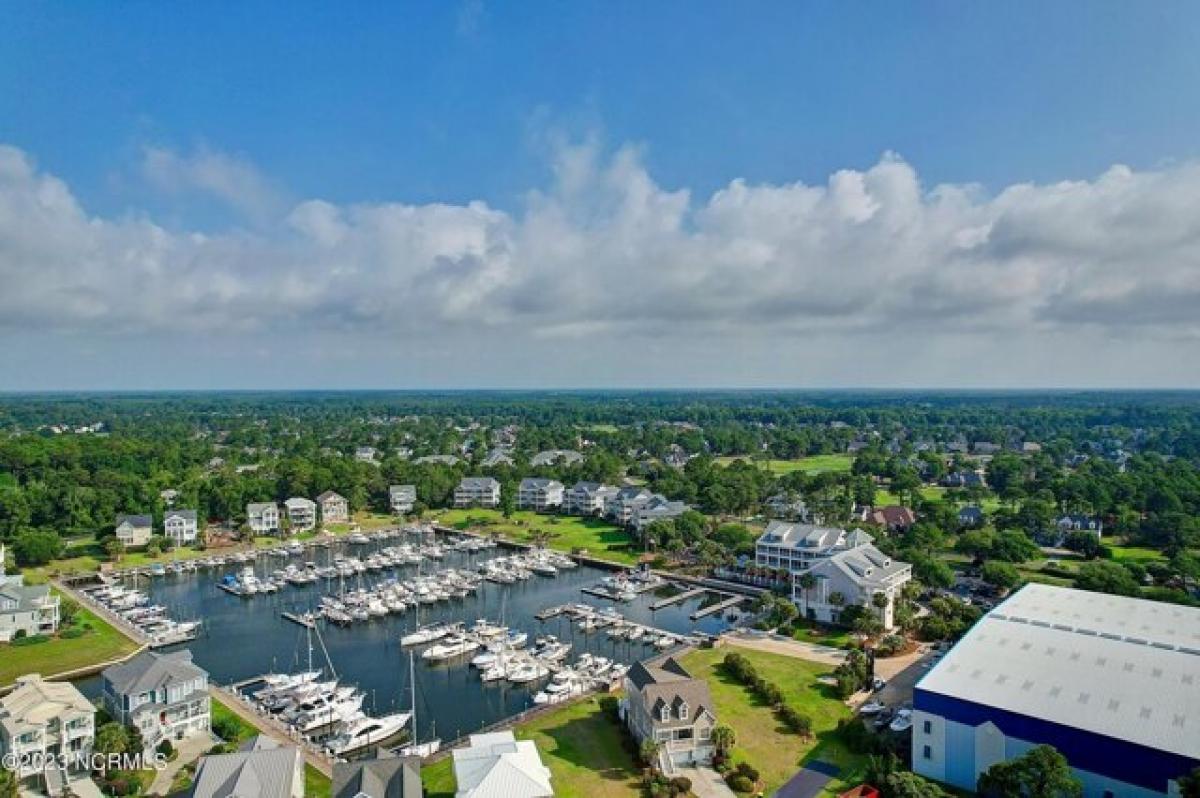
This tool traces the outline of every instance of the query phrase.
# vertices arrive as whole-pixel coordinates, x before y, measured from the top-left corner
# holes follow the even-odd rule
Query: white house
[[[5,547],[0,543],[0,642],[8,642],[18,635],[52,634],[57,631],[60,619],[60,597],[51,592],[49,585],[25,585],[23,575],[5,575]]]
[[[454,507],[470,507],[475,506],[493,508],[499,506],[501,494],[501,484],[492,477],[466,477],[461,480],[454,493]]]
[[[786,569],[794,575],[806,571],[818,562],[825,560],[837,553],[874,542],[872,536],[858,528],[851,531],[841,528],[772,520],[756,542],[756,566]]]
[[[102,674],[102,701],[105,708],[115,720],[140,732],[145,746],[143,753],[149,757],[163,740],[177,742],[191,736],[205,734],[210,730],[210,701],[208,689],[208,674],[192,662],[191,652],[185,649],[166,654],[145,650],[132,658],[104,670]]]
[[[196,541],[198,531],[197,512],[193,510],[169,510],[164,513],[164,535],[176,546],[190,545]]]
[[[280,515],[278,506],[273,502],[256,502],[247,504],[247,522],[253,534],[258,535],[272,535],[278,533],[280,526]]]
[[[153,518],[149,515],[119,515],[116,520],[115,530],[117,539],[128,548],[145,546],[149,541],[153,533]]]
[[[416,486],[409,484],[404,485],[393,485],[389,487],[389,502],[394,515],[407,515],[413,511],[417,498]]]
[[[525,478],[520,482],[517,504],[519,508],[543,512],[559,508],[563,503],[565,489],[563,484],[556,480],[541,478]]]
[[[470,735],[469,747],[454,750],[452,756],[457,787],[456,798],[548,798],[554,794],[550,781],[551,772],[542,762],[534,741],[525,740],[517,741],[510,730],[490,733]]]
[[[815,586],[805,591],[799,574],[792,575],[793,599],[811,619],[833,623],[838,622],[840,614],[847,606],[863,606],[877,614],[885,629],[893,629],[895,602],[904,587],[912,578],[912,565],[894,559],[870,544],[837,553],[815,564],[806,572],[815,578]],[[874,598],[878,593],[887,599],[883,608],[874,607]]]
[[[291,532],[294,534],[299,532],[308,531],[315,527],[317,519],[317,503],[304,497],[293,497],[287,499],[284,503],[290,524]]]
[[[317,498],[317,502],[320,508],[321,519],[322,523],[340,523],[347,522],[350,516],[348,502],[346,498],[333,491],[324,491]]]
[[[631,521],[637,508],[649,502],[655,496],[652,492],[644,488],[633,486],[629,486],[621,488],[606,501],[605,508],[605,514],[614,522],[621,525],[628,525]]]
[[[563,507],[562,511],[567,514],[587,516],[603,515],[607,501],[617,494],[617,488],[596,482],[580,481],[564,493]]]
[[[13,756],[19,766],[14,769],[19,780],[30,780],[44,790],[47,777],[38,761],[69,761],[76,756],[87,756],[92,751],[94,740],[94,707],[71,682],[48,682],[34,674],[19,677],[12,692],[0,699],[0,757]]]

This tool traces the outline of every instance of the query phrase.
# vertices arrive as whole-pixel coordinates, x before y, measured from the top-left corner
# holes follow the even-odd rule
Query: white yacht
[[[335,756],[343,756],[374,744],[378,744],[390,739],[399,733],[411,718],[411,713],[399,712],[377,717],[370,717],[359,712],[349,720],[345,722],[342,728],[325,746]]]
[[[422,654],[422,658],[433,661],[443,661],[466,655],[480,648],[480,643],[476,640],[460,634],[448,637],[445,641],[426,650]]]
[[[292,725],[302,733],[307,733],[323,727],[346,721],[360,711],[364,697],[362,693],[354,692],[353,694],[336,699],[323,708],[306,712],[296,717]]]

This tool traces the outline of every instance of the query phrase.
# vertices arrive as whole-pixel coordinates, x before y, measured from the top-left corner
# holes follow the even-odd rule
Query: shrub
[[[47,642],[49,639],[47,636],[39,634],[31,635],[22,635],[23,630],[19,630],[11,645],[18,646],[26,646],[35,645]]]
[[[679,795],[686,795],[691,791],[692,783],[688,777],[678,776],[670,779],[670,787],[672,794]]]
[[[748,763],[742,762],[737,765],[736,772],[750,780],[752,782],[757,782],[760,776],[759,771]]]
[[[225,716],[212,718],[211,726],[212,732],[222,739],[228,742],[236,741],[240,731],[240,725],[235,719]]]
[[[165,739],[160,742],[156,748],[157,753],[170,758],[174,752],[173,745],[169,739]]]
[[[73,627],[64,630],[60,632],[60,637],[67,639],[75,639],[84,636],[87,631],[81,628]]]
[[[755,783],[745,776],[736,772],[727,779],[727,784],[734,792],[743,793],[750,793],[754,791],[755,787]]]

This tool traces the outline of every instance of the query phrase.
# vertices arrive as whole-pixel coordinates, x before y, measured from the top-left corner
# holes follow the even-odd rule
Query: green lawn
[[[792,634],[793,638],[799,641],[836,648],[849,648],[852,642],[852,634],[849,630],[833,628],[814,627],[810,628],[794,628]]]
[[[1118,562],[1131,562],[1144,565],[1154,562],[1163,562],[1166,558],[1162,551],[1144,547],[1104,544],[1112,551],[1112,559]]]
[[[558,709],[515,727],[514,733],[518,739],[534,740],[544,763],[551,771],[555,795],[561,798],[634,798],[641,794],[638,769],[629,750],[624,745],[625,733],[614,716],[605,711],[600,702],[616,700],[610,697],[588,699]],[[448,798],[456,792],[451,759],[447,757],[421,769],[426,798]]]
[[[83,635],[75,638],[55,637],[45,642],[27,645],[0,644],[0,685],[7,685],[23,674],[36,673],[48,676],[103,662],[126,655],[137,649],[137,645],[118,630],[89,611],[81,607],[72,626],[78,630],[90,625]]]
[[[828,784],[822,795],[833,796],[860,782],[866,759],[849,751],[837,737],[835,731],[838,721],[851,715],[850,710],[834,696],[830,688],[817,682],[819,676],[832,672],[830,667],[776,654],[738,649],[753,665],[761,676],[780,687],[787,703],[812,718],[814,739],[806,741],[785,729],[772,710],[746,688],[726,675],[719,665],[729,649],[699,649],[682,656],[682,664],[696,677],[706,679],[713,697],[719,724],[731,726],[735,733],[734,760],[747,762],[758,769],[765,784],[764,795],[771,795],[806,762],[818,760],[839,766],[843,771]]]
[[[748,455],[742,456],[724,456],[716,458],[717,462],[723,465],[728,465],[735,460],[759,464],[776,476],[781,476],[797,471],[802,471],[809,474],[829,472],[845,473],[850,471],[853,463],[853,456],[848,454],[828,454],[826,455],[815,455],[789,460],[768,460],[756,461]]]
[[[900,498],[887,489],[879,488],[875,492],[874,502],[876,506],[886,506],[903,504]],[[939,486],[924,486],[920,488],[921,496],[928,501],[940,501],[944,496],[947,489]]]
[[[592,556],[628,565],[636,564],[640,553],[630,536],[622,529],[600,519],[569,516],[542,515],[529,511],[516,511],[509,519],[504,518],[501,511],[488,509],[451,509],[434,515],[435,520],[445,525],[460,529],[500,533],[509,538],[521,542],[534,542],[535,532],[540,530],[549,534],[548,545],[552,548],[563,551],[585,549]]]

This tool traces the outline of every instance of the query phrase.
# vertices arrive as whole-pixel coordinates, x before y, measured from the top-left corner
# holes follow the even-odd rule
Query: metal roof
[[[1033,717],[1195,759],[1200,759],[1200,609],[1040,584],[1029,584],[982,618],[917,685],[917,689]]]

